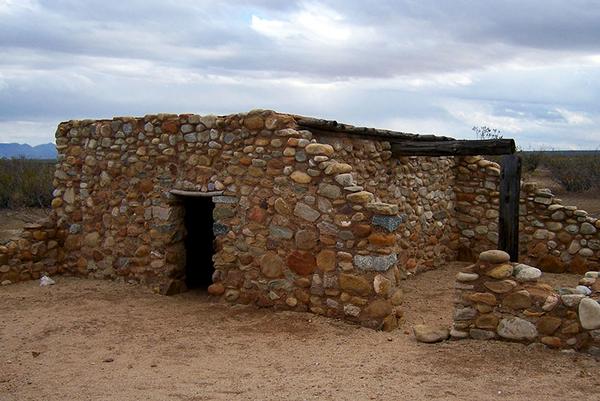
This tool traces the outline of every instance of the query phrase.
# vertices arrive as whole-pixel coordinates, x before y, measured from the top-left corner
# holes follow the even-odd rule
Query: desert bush
[[[544,158],[543,164],[550,169],[555,179],[563,185],[566,191],[573,192],[583,192],[594,188],[600,190],[600,152],[595,152],[590,154],[578,155],[571,155],[551,154],[553,152],[548,152]]]
[[[39,160],[33,160],[21,158],[15,158],[11,159],[0,159],[0,208],[35,207],[49,207],[52,199],[52,184],[55,167],[55,161]]]
[[[518,150],[517,154],[521,157],[522,168],[524,172],[530,173],[534,171],[542,164],[545,157],[545,152],[540,150],[530,151],[524,151]]]

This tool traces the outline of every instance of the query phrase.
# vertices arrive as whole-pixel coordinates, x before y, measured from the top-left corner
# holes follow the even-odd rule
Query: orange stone
[[[335,270],[336,264],[336,251],[328,249],[325,249],[317,254],[316,261],[318,268],[323,271],[331,271]]]
[[[139,190],[142,192],[147,193],[151,191],[154,187],[152,180],[148,179],[143,179],[145,180],[141,180],[139,184]]]
[[[355,224],[354,226],[353,224],[351,229],[355,237],[360,238],[368,237],[371,232],[371,226],[366,224]]]
[[[223,285],[224,284],[218,283],[213,283],[215,284],[211,284],[207,289],[209,294],[214,295],[220,295],[224,293],[225,289]]]
[[[316,263],[316,259],[312,253],[307,251],[293,250],[287,258],[287,264],[290,269],[299,275],[307,275],[313,273],[315,270],[317,265]]]
[[[258,206],[253,206],[248,213],[248,217],[249,219],[258,223],[262,223],[264,220],[266,216],[266,211],[260,207]]]
[[[396,240],[396,238],[394,234],[388,234],[378,233],[376,232],[369,235],[368,239],[371,244],[377,246],[390,246],[395,244]]]
[[[556,337],[545,336],[547,337],[541,337],[541,342],[546,345],[553,348],[560,348],[562,344],[560,338]]]
[[[566,271],[567,266],[561,262],[559,258],[553,255],[546,255],[541,258],[537,264],[536,264],[538,268],[544,272],[555,273],[562,273]]]
[[[588,263],[586,259],[578,255],[576,255],[571,262],[568,269],[570,273],[581,274],[585,274],[588,270]]]
[[[493,294],[485,292],[483,293],[474,293],[469,295],[468,298],[470,301],[478,303],[483,303],[492,306],[496,305],[497,303],[496,297]]]
[[[176,121],[166,121],[162,123],[161,128],[162,132],[168,134],[176,134],[178,131],[179,127],[179,123]]]

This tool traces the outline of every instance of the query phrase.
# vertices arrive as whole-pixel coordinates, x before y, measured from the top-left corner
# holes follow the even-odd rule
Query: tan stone
[[[540,341],[544,344],[550,347],[555,348],[559,348],[562,346],[562,342],[560,338],[556,337],[548,336],[543,336]]]
[[[305,150],[307,154],[312,155],[324,155],[329,156],[333,155],[334,151],[334,149],[331,145],[325,144],[313,143],[311,143],[306,146]]]
[[[325,172],[325,174],[330,175],[337,174],[348,173],[352,171],[352,167],[348,164],[344,163],[331,163],[326,167]]]
[[[389,332],[394,330],[399,327],[398,326],[398,320],[396,316],[392,314],[391,314],[384,318],[382,330],[386,332]]]
[[[58,198],[54,198],[51,203],[51,207],[54,209],[60,208],[63,204],[63,200],[62,199],[57,197]]]
[[[292,212],[287,204],[282,198],[277,198],[274,204],[274,207],[277,212],[278,213],[284,215],[288,215]]]
[[[295,242],[298,249],[309,250],[315,247],[317,243],[317,238],[318,236],[315,230],[310,229],[305,230],[300,230],[296,232],[295,238]]]
[[[376,299],[367,305],[361,312],[360,316],[360,320],[382,320],[393,312],[393,308],[390,302],[385,300],[380,299]]]
[[[268,252],[260,258],[260,263],[261,271],[266,277],[270,278],[274,278],[282,276],[283,268],[284,264],[282,259],[276,254],[272,252]]]
[[[348,200],[349,201],[353,203],[365,204],[369,202],[373,202],[374,196],[371,192],[363,191],[353,193],[349,194],[346,196]]]
[[[479,256],[479,261],[492,264],[496,264],[505,263],[510,260],[510,255],[504,251],[498,250],[487,250],[489,251],[482,252]]]
[[[355,294],[361,296],[367,296],[373,292],[370,282],[365,278],[361,276],[351,275],[352,274],[341,273],[339,276],[339,285],[341,289],[350,293]]]
[[[493,267],[485,273],[488,276],[497,279],[504,279],[510,277],[511,277],[513,271],[513,267],[510,263],[506,263]]]
[[[507,295],[502,301],[502,306],[507,307],[513,309],[522,309],[530,307],[532,305],[531,298],[529,292],[525,290],[521,290]]]
[[[537,321],[536,325],[537,329],[540,334],[548,335],[552,335],[560,326],[562,322],[560,318],[552,316],[543,316]]]
[[[491,313],[486,313],[488,314],[483,314],[477,317],[476,321],[475,322],[476,327],[480,328],[481,329],[489,329],[494,330],[498,327],[499,320],[498,316],[495,315]]]
[[[294,171],[290,176],[291,179],[297,183],[306,184],[310,183],[312,179],[312,177],[305,173],[300,171]]]
[[[404,295],[402,289],[398,288],[394,291],[394,292],[389,299],[392,304],[392,305],[397,306],[402,304],[404,299]]]
[[[326,271],[331,271],[335,270],[336,266],[336,254],[335,250],[325,249],[317,253],[316,262],[317,266],[319,270]]]
[[[497,303],[496,297],[493,294],[489,293],[473,293],[468,296],[468,299],[472,301],[473,302],[486,304],[492,306],[496,305]]]
[[[500,294],[509,292],[518,285],[516,282],[511,280],[503,280],[501,281],[488,281],[484,282],[484,286],[488,289],[496,293]]]
[[[256,131],[261,130],[264,126],[264,121],[262,117],[258,115],[248,115],[244,120],[244,126],[249,130]]]

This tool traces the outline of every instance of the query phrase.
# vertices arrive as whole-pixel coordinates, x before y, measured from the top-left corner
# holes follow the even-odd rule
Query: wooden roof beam
[[[396,156],[462,156],[485,155],[501,155],[514,154],[516,150],[514,139],[491,139],[489,140],[463,140],[433,141],[429,142],[423,141],[402,141],[398,140],[390,141],[393,155]]]

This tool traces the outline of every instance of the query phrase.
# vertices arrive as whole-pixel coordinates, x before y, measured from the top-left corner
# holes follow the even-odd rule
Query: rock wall
[[[538,269],[524,264],[510,263],[508,254],[501,251],[487,251],[480,254],[478,262],[457,275],[454,321],[450,335],[456,339],[471,338],[481,340],[495,339],[528,343],[540,343],[553,348],[563,348],[587,351],[596,354],[600,353],[600,306],[598,302],[600,286],[597,272],[588,272],[576,288],[562,288],[555,290],[550,286],[539,281],[543,273]]]
[[[220,117],[191,115],[149,115],[142,118],[122,117],[109,120],[68,121],[58,126],[56,140],[59,155],[55,178],[51,217],[44,225],[28,228],[22,238],[0,246],[0,280],[3,284],[39,277],[42,272],[141,282],[166,295],[185,290],[185,202],[170,190],[210,192],[215,206],[213,214],[216,245],[213,261],[216,270],[209,291],[227,301],[301,310],[344,318],[371,327],[395,328],[403,293],[396,286],[407,274],[437,267],[455,258],[459,236],[454,215],[454,158],[392,157],[389,142],[336,135],[315,135],[297,128],[293,116],[258,110],[248,113]]]
[[[149,115],[142,118],[121,117],[110,120],[68,121],[59,125],[56,136],[59,157],[54,184],[53,210],[44,247],[57,255],[45,259],[41,255],[34,274],[12,271],[27,246],[0,248],[0,256],[10,252],[10,260],[1,262],[3,272],[9,262],[11,273],[6,282],[37,277],[43,266],[50,273],[139,281],[163,293],[174,293],[185,289],[184,203],[171,190],[219,192],[214,198],[215,272],[209,292],[231,302],[300,310],[344,318],[372,328],[394,329],[403,295],[396,285],[409,271],[434,267],[454,257],[455,251],[447,246],[453,231],[453,159],[408,158],[392,160],[389,143],[355,138],[315,137],[308,131],[298,131],[293,117],[264,110],[222,117],[190,115]]]
[[[582,274],[589,270],[598,270],[600,266],[600,220],[587,216],[586,212],[573,206],[566,206],[547,189],[540,189],[533,183],[522,183],[521,190],[519,228],[519,260],[538,267],[545,271],[559,273],[567,271]],[[457,157],[456,192],[456,215],[459,238],[459,259],[464,260],[473,260],[474,256],[487,249],[496,248],[498,243],[498,204],[500,172],[500,165],[479,157]]]
[[[455,215],[455,194],[454,190],[455,172],[455,163],[453,157],[405,157],[393,158],[389,142],[365,140],[343,136],[330,135],[317,137],[320,142],[331,144],[336,151],[336,158],[354,166],[353,176],[358,184],[379,197],[382,201],[399,204],[402,221],[402,228],[398,233],[399,245],[402,251],[399,255],[400,264],[410,273],[440,267],[450,260],[455,260],[457,256],[458,233]]]
[[[37,224],[27,224],[19,237],[4,243],[0,245],[0,284],[5,285],[16,282],[37,279],[44,273],[51,274],[56,273],[60,264],[64,259],[64,252],[62,248],[66,234],[65,230],[57,229],[55,221],[50,218]]]

